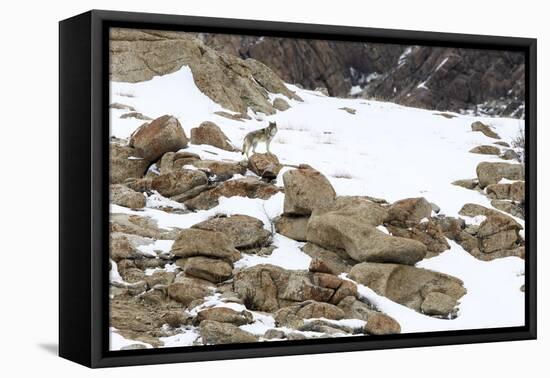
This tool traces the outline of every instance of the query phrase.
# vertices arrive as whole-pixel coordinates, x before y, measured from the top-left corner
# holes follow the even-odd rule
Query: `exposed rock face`
[[[252,198],[268,199],[273,195],[279,192],[279,188],[274,185],[266,183],[252,177],[248,177],[244,178],[227,181],[212,189],[203,192],[197,196],[185,202],[185,204],[189,209],[198,210],[206,210],[217,206],[219,197],[229,197],[238,196]]]
[[[334,201],[336,194],[330,182],[318,171],[308,166],[301,166],[299,169],[291,170],[284,173],[283,178],[285,193],[284,210],[284,214],[307,215],[311,214],[314,209],[329,205]]]
[[[134,178],[142,178],[150,164],[147,160],[137,156],[137,152],[132,147],[124,146],[114,143],[110,143],[110,182],[113,184],[124,183],[127,179]]]
[[[215,102],[227,109],[246,114],[248,106],[257,113],[273,114],[275,110],[269,100],[268,92],[281,94],[289,98],[299,99],[295,94],[288,90],[282,81],[273,71],[263,64],[253,59],[243,60],[233,55],[218,52],[208,47],[188,33],[177,32],[112,28],[110,32],[110,79],[115,81],[136,82],[149,80],[156,76],[175,72],[185,65],[189,67],[193,74],[193,78],[198,88]]]
[[[182,127],[176,118],[168,115],[165,115],[141,126],[133,133],[130,139],[130,146],[135,148],[137,155],[149,161],[155,161],[167,152],[173,151],[174,152],[187,146],[188,140]]]
[[[413,309],[417,311],[421,311],[421,306],[429,294],[433,292],[442,293],[457,301],[467,292],[461,280],[445,274],[411,266],[392,264],[362,263],[354,266],[350,272],[350,278],[369,287],[377,293],[403,305]]]
[[[171,252],[176,256],[184,258],[186,257],[201,256],[221,259],[232,263],[240,259],[240,252],[234,248],[230,239],[224,234],[220,232],[192,228],[183,230],[179,234],[172,247]]]
[[[199,127],[193,128],[191,130],[191,143],[196,144],[204,144],[211,145],[218,148],[229,151],[234,151],[235,149],[229,141],[228,137],[222,131],[214,122],[207,121],[200,124]]]
[[[306,241],[307,225],[310,217],[304,216],[284,216],[284,215],[277,218],[275,222],[276,231],[280,234],[295,240],[300,241]]]
[[[382,98],[405,105],[440,110],[459,111],[465,109],[487,112],[494,115],[509,115],[521,117],[524,92],[524,58],[522,53],[455,48],[330,41],[303,39],[287,39],[271,37],[259,37],[202,33],[198,36],[208,45],[219,51],[239,56],[254,58],[268,65],[286,82],[300,84],[309,90],[324,87],[331,96],[348,96],[353,85],[363,86],[362,96]],[[288,65],[289,60],[297,63]]]
[[[351,293],[354,289],[348,284],[344,284],[343,280],[333,275],[322,273],[314,273],[303,271],[288,270],[272,265],[264,264],[245,269],[235,274],[233,281],[233,289],[243,300],[247,308],[262,311],[273,312],[280,308],[310,300],[318,302],[330,302],[334,298],[333,304],[337,304],[336,298],[341,299],[344,293]],[[340,290],[340,294],[335,295]]]
[[[111,203],[130,208],[141,208],[145,206],[146,201],[145,196],[141,193],[135,191],[123,185],[119,184],[111,184],[110,189]]]
[[[479,121],[475,121],[477,122],[472,123],[471,127],[472,131],[476,132],[480,132],[484,134],[486,136],[490,138],[497,139],[501,139],[499,135],[495,132],[487,125],[486,125]]]
[[[220,322],[212,320],[205,320],[200,323],[200,334],[204,344],[216,344],[239,343],[250,343],[258,341],[258,338],[252,334],[241,329],[233,324]]]
[[[248,311],[241,311],[239,312],[229,308],[225,307],[215,307],[200,311],[195,319],[196,324],[200,324],[204,320],[210,320],[219,322],[224,323],[230,323],[239,326],[251,323],[253,319],[252,313]]]
[[[207,184],[208,180],[206,174],[203,172],[195,170],[182,169],[175,171],[160,175],[152,179],[151,184],[151,188],[157,191],[165,197],[172,197],[186,192],[198,186]]]
[[[494,162],[480,162],[476,169],[480,187],[484,188],[489,185],[498,183],[501,179],[505,178],[511,180],[525,180],[524,167],[522,164],[517,164]]]
[[[271,233],[265,229],[262,221],[253,217],[245,215],[233,215],[231,216],[225,216],[215,217],[203,222],[194,225],[193,228],[220,232],[225,234],[234,247],[240,249],[245,249],[261,247],[266,245],[270,239]]]
[[[336,200],[333,206],[318,211],[311,216],[307,229],[307,241],[316,244],[330,250],[344,250],[351,259],[358,261],[385,262],[392,262],[412,265],[424,258],[427,250],[425,245],[417,241],[388,235],[375,227],[380,224],[387,218],[387,211],[379,205],[369,201],[351,197]]]
[[[260,177],[268,179],[272,179],[276,178],[282,167],[276,155],[272,154],[263,154],[255,153],[249,158],[248,163],[248,169],[249,169]]]

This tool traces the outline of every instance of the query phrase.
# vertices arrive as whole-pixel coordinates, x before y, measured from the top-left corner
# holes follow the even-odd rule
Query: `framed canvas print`
[[[536,41],[531,39],[103,11],[92,11],[60,22],[60,356],[88,366],[97,367],[530,339],[536,338]]]

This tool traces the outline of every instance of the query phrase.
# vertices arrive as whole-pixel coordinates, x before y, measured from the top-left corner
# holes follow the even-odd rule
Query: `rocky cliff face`
[[[261,61],[273,70],[286,82],[299,84],[308,89],[326,87],[330,96],[376,98],[410,106],[445,111],[466,112],[523,118],[524,106],[524,55],[515,52],[367,43],[227,35],[202,33],[195,35],[207,45],[218,51],[246,58],[251,58]]]

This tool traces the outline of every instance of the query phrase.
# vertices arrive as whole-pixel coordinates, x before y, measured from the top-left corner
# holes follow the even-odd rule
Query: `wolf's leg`
[[[270,149],[270,145],[271,141],[269,138],[266,142],[266,149],[268,154],[271,154]]]
[[[254,141],[252,145],[252,150],[253,154],[256,153],[257,141]]]

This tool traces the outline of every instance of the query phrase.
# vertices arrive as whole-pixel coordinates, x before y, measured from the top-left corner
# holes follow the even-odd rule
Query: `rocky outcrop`
[[[422,305],[428,299],[429,301],[426,307],[433,306],[440,308],[444,307],[433,303],[439,299],[428,295],[435,292],[440,293],[454,300],[454,304],[453,309],[457,305],[458,301],[466,292],[461,280],[445,274],[420,268],[410,266],[393,264],[361,263],[356,265],[351,269],[349,277],[358,282],[372,289],[378,294],[386,297],[396,302],[420,312],[422,312]],[[449,313],[440,315],[449,315]]]
[[[271,233],[265,229],[262,221],[250,216],[237,214],[229,216],[218,216],[197,224],[192,227],[197,229],[214,231],[223,233],[229,240],[236,249],[248,249],[261,247],[267,245],[271,237]]]
[[[254,198],[267,199],[279,192],[279,188],[274,185],[266,183],[252,177],[247,177],[245,178],[233,180],[224,182],[218,186],[203,192],[195,197],[184,202],[189,209],[196,210],[205,210],[210,209],[218,205],[218,201],[219,197],[231,197],[236,196]]]
[[[302,84],[305,88],[313,90],[319,87],[326,87],[327,94],[340,97],[349,96],[352,86],[359,86],[363,89],[357,96],[381,98],[408,106],[459,112],[466,109],[475,112],[484,112],[495,115],[522,117],[523,112],[524,80],[525,63],[523,54],[515,52],[420,46],[412,46],[372,43],[360,43],[307,39],[293,39],[202,33],[197,35],[207,45],[219,51],[242,57],[250,57],[269,65],[285,82]],[[289,60],[297,64],[288,64]]]
[[[129,145],[135,149],[137,156],[141,157],[149,161],[155,161],[167,152],[174,152],[187,146],[188,140],[186,135],[178,120],[173,116],[165,115],[141,126],[135,131],[130,138]]]
[[[273,114],[275,110],[270,102],[268,93],[278,93],[289,98],[300,99],[288,89],[280,78],[267,66],[253,59],[244,60],[236,56],[215,51],[188,33],[180,32],[111,28],[110,33],[110,79],[114,81],[135,82],[146,81],[158,76],[175,72],[185,65],[190,68],[196,85],[203,93],[225,108],[240,113],[246,113],[249,107],[255,112]]]
[[[191,135],[191,143],[199,145],[202,144],[210,145],[224,150],[230,151],[234,151],[235,149],[231,143],[230,143],[228,138],[223,132],[214,122],[207,121],[200,124],[199,127],[192,128],[190,133]]]
[[[309,166],[303,165],[297,169],[288,171],[283,174],[283,180],[285,193],[284,210],[284,214],[303,215],[310,215],[314,209],[329,205],[334,201],[336,194],[331,184],[321,173]]]
[[[489,185],[498,183],[503,178],[511,180],[525,180],[524,164],[517,164],[494,162],[482,162],[477,165],[476,171],[480,187],[484,188]]]
[[[282,167],[276,155],[272,154],[264,154],[254,153],[248,160],[248,168],[257,175],[263,178],[268,179],[275,179],[279,173]]]
[[[145,206],[146,202],[145,196],[141,193],[135,191],[123,185],[119,184],[111,184],[110,187],[110,197],[111,203],[122,206],[130,208],[141,208]]]

